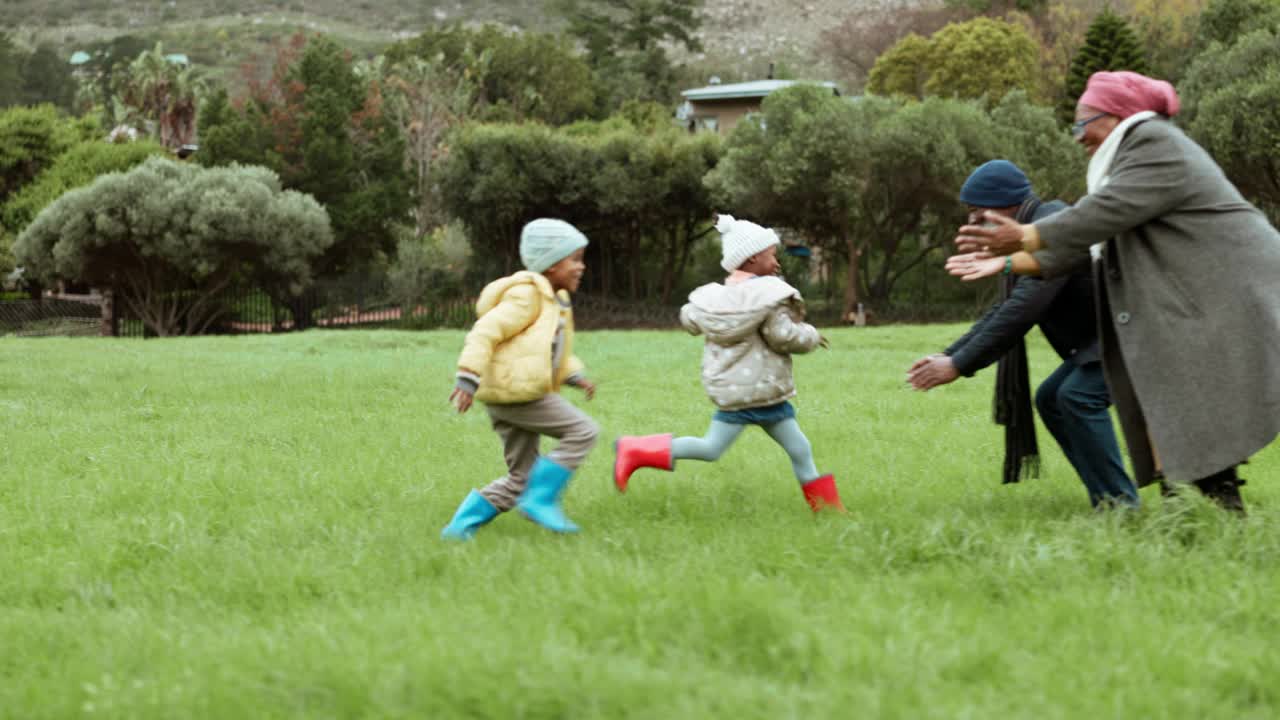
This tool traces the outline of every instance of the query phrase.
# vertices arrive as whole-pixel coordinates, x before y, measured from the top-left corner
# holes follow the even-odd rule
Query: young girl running
[[[722,214],[716,226],[722,237],[722,267],[730,273],[724,284],[710,283],[695,290],[680,313],[683,326],[692,334],[706,336],[701,379],[710,398],[717,407],[706,436],[673,438],[671,434],[621,437],[616,444],[614,479],[618,490],[625,493],[632,473],[641,467],[672,471],[676,459],[717,460],[749,425],[758,425],[787,452],[805,498],[815,512],[824,508],[843,509],[832,474],[820,475],[815,465],[809,441],[798,426],[790,399],[796,395],[790,354],[810,351],[827,343],[813,326],[803,322],[803,302],[799,292],[777,276],[779,239],[775,231]]]

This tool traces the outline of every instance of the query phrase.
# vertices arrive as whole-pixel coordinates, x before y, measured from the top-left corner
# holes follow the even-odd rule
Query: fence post
[[[114,308],[114,294],[110,288],[101,290],[101,302],[100,307],[101,311],[100,336],[105,337],[114,337],[118,336],[118,318]]]

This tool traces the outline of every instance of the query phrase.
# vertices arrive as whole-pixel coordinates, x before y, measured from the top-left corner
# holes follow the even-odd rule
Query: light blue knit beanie
[[[574,226],[562,220],[545,218],[538,218],[525,225],[521,232],[520,249],[521,260],[527,269],[534,272],[542,272],[582,248],[588,246],[588,239]]]

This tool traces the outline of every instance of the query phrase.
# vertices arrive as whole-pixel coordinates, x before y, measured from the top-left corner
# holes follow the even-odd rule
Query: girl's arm
[[[818,347],[823,339],[815,327],[798,319],[793,308],[788,305],[781,305],[770,312],[761,328],[761,333],[767,344],[774,350],[780,353],[807,353]]]
[[[683,327],[690,334],[696,336],[701,334],[701,329],[694,318],[695,310],[692,303],[686,303],[682,308],[680,314],[680,320]]]

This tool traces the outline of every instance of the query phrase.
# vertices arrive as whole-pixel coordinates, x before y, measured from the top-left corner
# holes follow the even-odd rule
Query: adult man
[[[1108,409],[1111,403],[1100,360],[1094,313],[1093,282],[1087,264],[1074,273],[1050,280],[1015,275],[1006,267],[1001,300],[943,354],[920,359],[909,369],[909,380],[916,389],[924,391],[951,382],[999,361],[995,402],[996,421],[1006,427],[1005,483],[1015,482],[1038,462],[1024,336],[1036,323],[1064,362],[1042,383],[1036,394],[1036,405],[1045,424],[1080,477],[1094,506],[1117,504],[1135,507],[1139,502],[1136,487],[1125,472]],[[1043,203],[1036,197],[1025,174],[1011,162],[996,159],[977,168],[964,183],[959,198],[969,207],[971,224],[980,223],[985,210],[1028,224],[1067,208],[1062,201]]]

